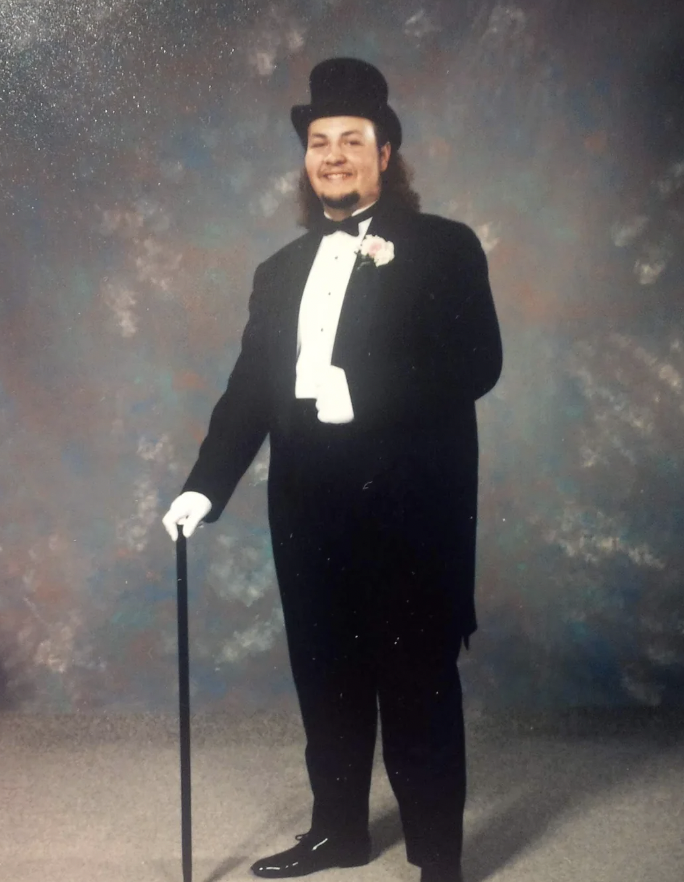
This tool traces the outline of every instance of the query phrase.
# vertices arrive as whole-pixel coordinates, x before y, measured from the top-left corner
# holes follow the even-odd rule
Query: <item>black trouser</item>
[[[272,462],[276,487],[271,493],[271,526],[293,675],[307,739],[306,760],[314,799],[312,829],[361,836],[368,828],[368,803],[379,706],[385,767],[400,809],[409,861],[421,865],[428,862],[456,865],[460,860],[466,780],[461,686],[456,662],[461,642],[416,570],[411,568],[411,557],[367,482],[375,477],[365,470],[361,441],[352,427],[322,426],[310,405],[301,405],[295,449],[287,474],[278,473],[282,463]]]

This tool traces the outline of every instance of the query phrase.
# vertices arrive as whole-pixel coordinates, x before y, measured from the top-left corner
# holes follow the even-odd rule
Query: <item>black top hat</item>
[[[307,145],[309,124],[316,119],[329,116],[352,116],[366,118],[380,126],[395,151],[400,147],[402,136],[401,124],[394,110],[387,103],[389,86],[380,71],[369,63],[353,58],[333,58],[321,62],[314,67],[309,78],[311,98],[311,103],[307,105],[297,105],[292,108],[291,115],[292,122],[303,145]]]

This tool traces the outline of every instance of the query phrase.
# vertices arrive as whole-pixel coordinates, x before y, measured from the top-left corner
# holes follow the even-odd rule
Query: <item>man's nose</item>
[[[331,144],[328,153],[326,157],[326,162],[329,164],[339,164],[345,161],[344,155],[339,147]]]

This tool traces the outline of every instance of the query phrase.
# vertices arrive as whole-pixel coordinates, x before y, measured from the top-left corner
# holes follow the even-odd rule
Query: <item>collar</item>
[[[359,224],[373,216],[377,202],[356,211],[350,216],[340,221],[335,221],[331,219],[324,213],[319,219],[317,227],[321,233],[325,236],[341,231],[353,236],[358,236],[359,232]]]

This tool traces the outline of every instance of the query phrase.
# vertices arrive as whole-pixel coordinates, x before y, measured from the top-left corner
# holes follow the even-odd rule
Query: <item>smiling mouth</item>
[[[334,181],[343,180],[351,177],[351,173],[341,172],[337,172],[333,173],[329,173],[322,176],[327,180]]]

